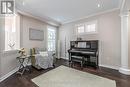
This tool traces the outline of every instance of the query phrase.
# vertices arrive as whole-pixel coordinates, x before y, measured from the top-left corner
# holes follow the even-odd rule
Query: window
[[[56,49],[56,29],[52,27],[48,27],[48,51],[55,51]]]
[[[5,17],[5,51],[17,49],[21,48],[20,47],[20,40],[19,42],[20,38],[20,34],[19,29],[20,28],[16,27],[16,20],[17,22],[18,24],[18,21],[16,19],[16,15],[15,17]]]
[[[76,30],[77,34],[90,34],[97,33],[97,21],[90,21],[92,22],[87,22],[76,26],[76,27],[77,32]]]
[[[85,26],[83,25],[78,25],[77,28],[77,32],[80,33],[84,33],[85,31]]]

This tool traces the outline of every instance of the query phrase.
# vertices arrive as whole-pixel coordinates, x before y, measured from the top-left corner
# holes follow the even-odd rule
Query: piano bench
[[[83,68],[84,62],[85,64],[84,58],[80,56],[81,57],[76,56],[78,57],[74,56],[76,57],[71,57],[71,64],[72,68],[75,62],[81,63],[80,64],[81,68]]]

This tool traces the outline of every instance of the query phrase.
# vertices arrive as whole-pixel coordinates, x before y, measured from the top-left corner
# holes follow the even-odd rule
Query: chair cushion
[[[42,52],[47,50],[45,48],[41,48],[35,47],[35,53],[38,54],[40,53],[38,52],[41,52],[42,50]]]
[[[48,52],[46,51],[39,51],[39,54],[42,56],[48,56]]]

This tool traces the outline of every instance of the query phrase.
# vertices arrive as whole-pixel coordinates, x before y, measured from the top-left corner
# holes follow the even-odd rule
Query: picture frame
[[[30,28],[29,29],[29,40],[33,40],[42,41],[44,40],[44,32],[45,31],[36,29]]]

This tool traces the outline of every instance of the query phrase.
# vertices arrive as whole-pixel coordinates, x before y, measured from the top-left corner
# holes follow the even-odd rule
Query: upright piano
[[[99,54],[98,49],[98,42],[100,41],[96,40],[89,40],[85,41],[70,41],[70,49],[68,50],[69,56],[69,62],[72,62],[74,60],[80,60],[86,64],[87,65],[91,65],[97,67],[98,67],[98,58]],[[94,61],[91,61],[91,58],[94,58]]]

